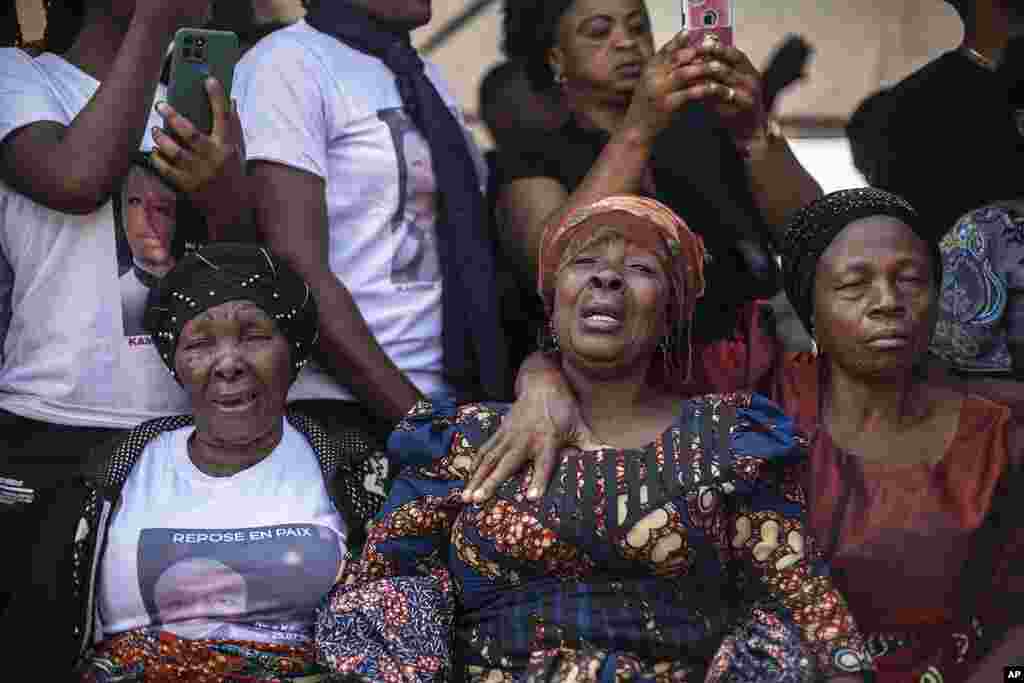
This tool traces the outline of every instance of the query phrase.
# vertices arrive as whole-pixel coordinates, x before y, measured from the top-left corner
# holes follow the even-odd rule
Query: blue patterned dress
[[[352,565],[352,575],[327,598],[317,629],[318,655],[336,671],[375,681],[467,680],[474,682],[563,682],[803,681],[869,669],[862,641],[846,606],[806,540],[803,517],[804,501],[795,470],[806,452],[790,420],[765,398],[743,394],[689,399],[675,423],[645,449],[585,451],[562,460],[543,499],[527,501],[525,475],[513,476],[486,504],[464,504],[459,496],[478,449],[496,430],[508,407],[421,402],[391,436],[389,447],[406,467],[372,529],[363,559]]]

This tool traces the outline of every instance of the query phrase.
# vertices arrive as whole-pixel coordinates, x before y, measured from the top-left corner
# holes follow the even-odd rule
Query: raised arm
[[[256,161],[250,167],[258,228],[270,247],[290,264],[310,284],[320,312],[320,346],[337,381],[348,387],[377,414],[396,423],[420,397],[419,392],[381,348],[346,287],[330,269],[328,261],[328,222],[323,178],[279,164]]]
[[[335,125],[328,94],[337,84],[324,83],[323,67],[302,46],[279,41],[253,48],[236,70],[235,83],[248,157],[248,171],[257,227],[264,240],[309,283],[319,308],[321,325],[320,348],[333,376],[380,417],[397,424],[421,395],[381,348],[348,289],[331,269],[328,259],[329,237],[326,191],[328,141],[333,139]]]
[[[110,68],[94,96],[68,126],[52,120],[34,120],[15,130],[0,143],[0,178],[18,192],[51,209],[71,214],[88,214],[103,205],[126,173],[144,135],[167,46],[177,28],[200,21],[208,9],[208,0],[184,0],[173,2],[139,0],[127,32]],[[19,98],[26,104],[37,105],[42,95],[32,90],[31,84],[20,83],[0,72],[0,98]],[[52,109],[42,102],[44,111]]]

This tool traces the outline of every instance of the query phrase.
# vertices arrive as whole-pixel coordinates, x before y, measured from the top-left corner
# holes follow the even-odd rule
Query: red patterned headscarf
[[[692,367],[690,333],[696,300],[704,294],[705,286],[704,275],[705,251],[702,239],[690,230],[684,221],[666,206],[652,199],[629,195],[609,197],[572,212],[560,225],[546,229],[541,241],[539,260],[538,289],[550,316],[553,308],[555,284],[558,274],[583,251],[610,238],[617,237],[650,250],[657,257],[668,277],[670,286],[670,335],[665,354],[667,381],[689,380]]]

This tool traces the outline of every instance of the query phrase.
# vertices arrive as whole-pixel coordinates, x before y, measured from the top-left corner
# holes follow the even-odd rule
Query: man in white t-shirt
[[[48,52],[34,58],[15,48],[0,50],[0,249],[11,269],[10,316],[0,377],[0,425],[5,445],[0,451],[0,482],[9,488],[0,491],[0,513],[5,527],[16,531],[4,541],[13,558],[25,555],[21,544],[29,542],[39,509],[31,504],[32,490],[48,487],[78,470],[94,446],[149,418],[187,411],[186,395],[166,371],[148,339],[125,336],[119,284],[114,214],[111,201],[140,147],[151,148],[155,143],[148,131],[162,122],[152,111],[166,49],[178,27],[202,25],[210,13],[210,0],[86,0],[81,28],[69,50],[60,56]],[[14,567],[5,562],[0,591],[10,589]]]
[[[245,133],[246,150],[259,226],[267,242],[311,284],[321,313],[321,364],[309,364],[294,386],[288,399],[330,426],[359,428],[383,437],[422,395],[453,391],[446,379],[442,332],[442,295],[448,284],[443,280],[438,238],[440,182],[427,138],[414,122],[396,82],[396,75],[382,60],[311,26],[313,15],[269,35],[248,52],[236,69],[233,87]],[[427,23],[431,15],[430,0],[329,0],[369,18],[371,24],[399,34]],[[486,172],[481,155],[472,143],[456,102],[434,64],[426,63],[425,74],[463,129],[479,186],[472,191],[484,193]],[[504,365],[503,349],[495,349],[493,365]],[[471,230],[487,230],[482,222]]]

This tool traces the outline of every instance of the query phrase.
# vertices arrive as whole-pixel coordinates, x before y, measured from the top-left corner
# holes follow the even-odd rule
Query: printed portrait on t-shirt
[[[435,229],[437,184],[434,176],[429,149],[426,141],[403,110],[397,108],[380,110],[377,115],[389,128],[395,148],[398,165],[398,207],[392,219],[393,246],[391,272],[391,282],[397,286],[434,285],[441,282],[441,268]]]
[[[337,583],[344,565],[343,542],[337,531],[314,523],[231,529],[143,529],[140,534],[138,549],[138,579],[143,602],[153,624],[187,638],[231,639],[290,642],[308,638],[309,620],[319,601]]]
[[[115,214],[118,219],[117,237],[118,241],[120,286],[125,336],[146,335],[142,322],[149,291],[177,262],[176,236],[179,217],[178,193],[154,171],[140,162],[132,165],[115,200]]]

